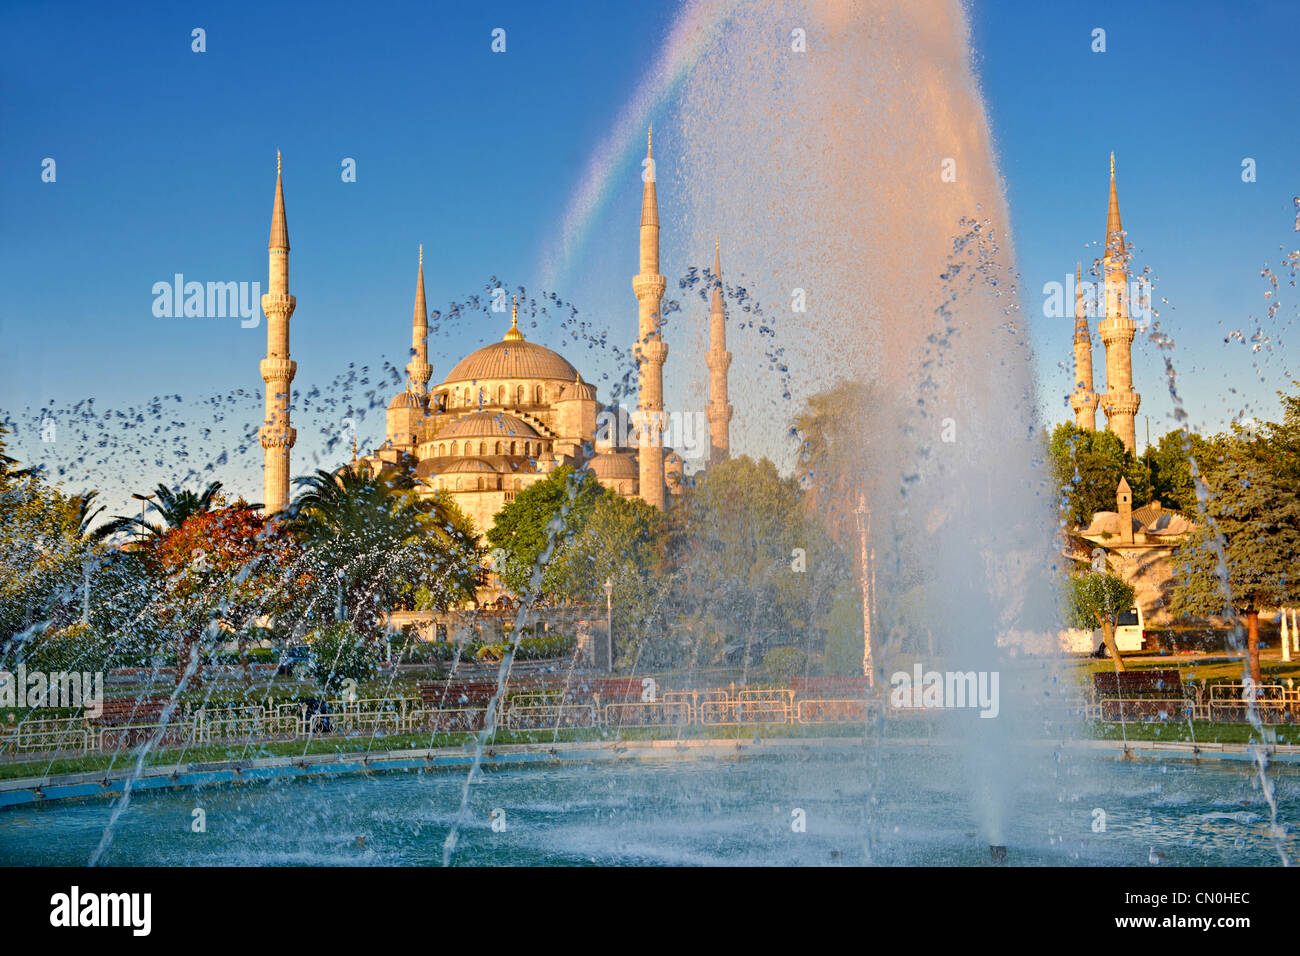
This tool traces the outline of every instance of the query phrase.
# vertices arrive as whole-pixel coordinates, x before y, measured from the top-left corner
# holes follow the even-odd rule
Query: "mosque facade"
[[[420,247],[406,386],[387,405],[385,442],[367,454],[353,453],[352,467],[376,472],[393,466],[412,469],[422,494],[446,493],[473,522],[480,536],[492,527],[496,515],[520,492],[565,465],[588,470],[601,485],[624,497],[637,497],[660,509],[682,487],[683,457],[664,445],[663,368],[669,351],[661,333],[661,304],[667,281],[659,272],[659,212],[650,138],[641,210],[639,270],[631,281],[639,312],[638,335],[632,351],[638,363],[639,391],[633,445],[617,444],[627,429],[611,425],[624,410],[602,405],[596,389],[562,354],[527,339],[519,329],[517,301],[504,337],[460,359],[435,386],[428,356],[428,312]],[[297,302],[288,292],[288,235],[281,175],[278,169],[270,248],[270,292],[264,299],[268,317],[268,352],[261,366],[267,392],[267,417],[260,433],[266,456],[264,498],[267,514],[283,509],[288,501],[289,453],[296,435],[290,425],[289,386],[297,366],[289,358],[289,319]],[[711,385],[707,408],[711,462],[727,457],[732,406],[728,404],[727,374],[732,354],[726,350],[725,310],[720,290],[715,287],[710,308],[710,347],[705,357]],[[720,259],[715,247],[715,275],[720,274]]]

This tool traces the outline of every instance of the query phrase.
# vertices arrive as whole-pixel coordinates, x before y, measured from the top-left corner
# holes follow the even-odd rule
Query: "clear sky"
[[[319,389],[325,436],[368,388],[386,398],[389,384],[329,385],[348,365],[405,364],[418,244],[423,242],[430,308],[480,293],[493,275],[536,292],[562,217],[591,153],[608,134],[654,60],[679,8],[669,3],[550,2],[266,4],[47,3],[5,1],[0,18],[0,412],[23,425],[18,455],[55,464],[72,454],[66,439],[42,445],[32,424],[35,408],[92,398],[98,411],[140,409],[155,396],[180,395],[176,408],[206,404],[238,434],[259,422],[264,325],[242,329],[239,318],[158,318],[152,286],[179,273],[194,281],[264,281],[276,150],[283,150],[294,294],[292,354],[301,366],[296,387]],[[1175,363],[1194,426],[1216,431],[1236,414],[1276,415],[1274,392],[1300,373],[1286,351],[1297,294],[1283,279],[1282,309],[1270,323],[1261,269],[1297,246],[1295,195],[1300,194],[1300,109],[1294,48],[1300,7],[1293,3],[1126,2],[1075,4],[1007,1],[972,6],[973,44],[1013,219],[1014,240],[1039,361],[1044,418],[1066,419],[1072,318],[1043,319],[1041,288],[1094,257],[1104,234],[1108,153],[1115,150],[1121,205],[1136,263],[1157,275],[1162,329],[1176,340]],[[626,186],[613,197],[628,225],[603,247],[579,252],[556,292],[628,344],[635,335],[636,156],[627,157]],[[429,344],[436,382],[471,348],[499,338],[506,321],[471,317],[439,328]],[[1135,346],[1135,377],[1153,438],[1170,426],[1162,355],[1141,336]],[[168,450],[198,452],[193,430],[150,439],[149,468],[118,477],[141,487],[184,477]],[[557,322],[541,322],[527,334],[566,353],[591,379],[617,372],[607,352],[578,356]],[[217,436],[240,463],[209,472],[255,497],[260,490],[260,450]],[[114,448],[85,460],[97,476],[114,475]],[[361,423],[362,445],[382,440],[382,413]],[[144,417],[164,430],[173,417],[166,402]],[[489,49],[497,26],[507,30],[507,53]],[[1249,339],[1261,322],[1269,345],[1254,353]],[[1089,50],[1096,27],[1106,29],[1106,53]],[[191,52],[195,27],[206,30],[206,53]],[[1255,160],[1256,182],[1241,181],[1244,158]],[[42,182],[42,160],[54,159],[56,182]],[[356,182],[341,177],[345,158],[356,160]],[[1223,340],[1239,328],[1247,342]]]

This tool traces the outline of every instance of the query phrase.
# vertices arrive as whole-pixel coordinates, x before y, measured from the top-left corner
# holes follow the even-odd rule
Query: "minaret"
[[[734,409],[728,402],[728,370],[733,356],[726,349],[725,309],[721,287],[720,244],[715,237],[715,255],[714,276],[717,283],[712,292],[710,315],[710,346],[706,356],[706,363],[709,370],[709,400],[706,407],[710,433],[710,462],[715,463],[726,460],[729,456],[729,425]]]
[[[1070,399],[1076,418],[1076,424],[1081,430],[1096,431],[1096,410],[1100,399],[1094,388],[1092,361],[1091,338],[1082,289],[1081,266],[1077,265],[1076,274],[1076,296],[1074,350],[1075,387]]]
[[[666,288],[666,278],[659,273],[659,224],[651,128],[649,133],[640,225],[640,272],[631,280],[639,306],[639,333],[635,351],[639,368],[638,435],[639,496],[650,505],[663,509],[665,500],[665,479],[662,440],[664,422],[662,372],[668,350],[659,332],[661,301]]]
[[[1099,335],[1105,347],[1106,371],[1106,393],[1101,399],[1101,405],[1107,417],[1107,428],[1119,436],[1128,451],[1136,454],[1135,417],[1140,404],[1140,395],[1133,389],[1131,348],[1136,332],[1136,323],[1129,317],[1127,258],[1116,188],[1113,151],[1110,160],[1110,188],[1105,255],[1103,260],[1106,316],[1099,324]]]
[[[265,421],[259,430],[260,442],[265,451],[263,509],[268,516],[282,511],[288,504],[289,464],[290,450],[296,442],[296,430],[290,426],[290,387],[298,366],[289,357],[289,321],[296,307],[296,298],[288,293],[289,275],[289,243],[282,183],[280,154],[277,150],[277,178],[268,251],[269,265],[268,292],[262,296],[261,307],[267,318],[267,354],[260,364],[261,375],[266,385]]]
[[[422,244],[419,248],[419,263],[413,321],[412,345],[413,357],[406,367],[408,374],[408,390],[423,400],[427,394],[427,384],[431,377],[432,370],[428,360],[427,338],[428,334],[428,313],[426,301],[423,268]]]

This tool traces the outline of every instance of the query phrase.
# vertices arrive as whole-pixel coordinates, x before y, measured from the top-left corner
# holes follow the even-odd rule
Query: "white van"
[[[1115,637],[1116,645],[1121,654],[1142,651],[1145,644],[1145,632],[1144,619],[1140,606],[1135,606],[1118,616]],[[1066,653],[1085,654],[1101,657],[1107,654],[1101,628],[1090,631],[1078,628],[1060,631],[1060,640],[1062,648]]]

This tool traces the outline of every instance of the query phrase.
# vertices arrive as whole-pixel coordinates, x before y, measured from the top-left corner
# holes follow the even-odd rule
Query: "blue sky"
[[[96,409],[139,407],[154,396],[180,394],[187,408],[218,397],[235,432],[260,417],[257,363],[265,348],[265,328],[241,329],[239,319],[155,318],[151,286],[178,273],[197,281],[264,281],[276,150],[283,149],[296,312],[292,335],[301,388],[317,386],[340,407],[320,410],[332,422],[368,387],[328,386],[348,365],[405,364],[418,244],[423,241],[430,308],[480,292],[491,275],[535,289],[556,228],[585,164],[643,78],[677,10],[674,4],[547,3],[215,4],[10,3],[0,13],[0,341],[0,411],[24,422],[51,398],[60,406],[93,396]],[[1276,415],[1274,392],[1300,373],[1286,351],[1297,291],[1286,286],[1272,353],[1222,339],[1265,314],[1263,268],[1297,245],[1291,197],[1300,194],[1300,138],[1293,40],[1300,17],[1294,3],[999,3],[973,6],[973,42],[1013,219],[1014,240],[1039,361],[1044,418],[1064,421],[1072,320],[1041,318],[1041,287],[1094,256],[1104,231],[1108,153],[1116,152],[1121,203],[1136,261],[1157,273],[1162,328],[1175,338],[1179,383],[1195,426],[1215,431],[1235,414]],[[633,337],[637,312],[628,284],[636,258],[636,157],[629,157],[626,184],[611,201],[628,226],[577,258],[558,293],[615,336]],[[474,316],[442,330],[429,344],[436,380],[472,347],[499,338],[505,323]],[[1139,339],[1134,370],[1153,438],[1168,428],[1162,356]],[[176,462],[154,456],[121,480],[141,485],[181,478]],[[247,448],[235,473],[212,472],[256,497],[260,452]],[[43,446],[33,434],[20,435],[19,450],[52,464],[71,453],[65,441]],[[616,371],[608,353],[573,354],[565,351],[593,379]],[[115,471],[112,448],[87,460],[101,484]],[[382,415],[372,413],[361,426],[363,445],[382,438]],[[529,336],[563,349],[562,330],[542,324]],[[491,30],[507,28],[507,54],[491,53]],[[1094,27],[1108,31],[1105,54],[1089,51]],[[192,28],[206,30],[206,53],[191,52]],[[57,182],[41,182],[43,158],[56,159]],[[1240,180],[1245,156],[1256,160],[1257,182]],[[343,158],[356,159],[357,182],[339,176]]]

